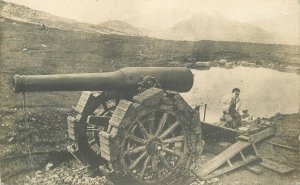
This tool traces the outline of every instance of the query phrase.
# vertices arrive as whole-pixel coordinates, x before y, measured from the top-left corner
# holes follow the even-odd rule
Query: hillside
[[[44,12],[31,9],[27,7],[11,3],[0,1],[0,16],[13,20],[35,24],[44,30],[43,24],[47,27],[56,28],[64,30],[81,31],[102,34],[110,34],[132,36],[145,36],[167,40],[190,41],[210,40],[217,41],[242,42],[280,44],[299,45],[300,40],[299,31],[299,20],[298,16],[287,16],[283,15],[275,18],[245,23],[231,20],[216,12],[213,14],[199,13],[190,17],[191,12],[181,10],[171,11],[171,12],[161,9],[151,14],[142,14],[122,21],[118,20],[110,20],[97,24],[82,23],[75,20],[58,17]]]
[[[107,21],[97,25],[95,26],[98,27],[103,28],[103,27],[119,32],[119,34],[126,35],[138,36],[142,36],[143,34],[140,30],[125,22],[114,20],[110,20],[112,21]]]
[[[263,63],[295,63],[300,64],[300,58],[299,54],[300,50],[300,46],[295,46],[264,44],[257,44],[237,42],[227,42],[205,41],[192,42],[184,41],[168,41],[143,37],[133,37],[113,35],[102,35],[90,33],[77,32],[50,28],[46,30],[41,30],[39,25],[24,23],[3,18],[1,29],[2,38],[1,51],[2,64],[8,64],[4,67],[12,68],[12,64],[20,64],[24,63],[23,68],[30,68],[34,64],[40,66],[46,63],[58,65],[57,70],[52,72],[65,72],[69,71],[80,72],[87,71],[94,72],[98,70],[105,70],[102,64],[113,63],[116,68],[130,64],[139,66],[150,65],[168,65],[168,62],[177,61],[184,63],[202,60],[210,60],[226,58],[232,60],[248,60]],[[77,63],[80,67],[83,61],[93,65],[89,68],[77,68]],[[59,71],[60,67],[66,65],[63,71]],[[32,63],[32,55],[34,60]],[[38,69],[43,71],[43,68]]]
[[[0,55],[1,74],[6,74],[1,79],[1,91],[4,97],[8,91],[11,79],[14,74],[40,74],[93,72],[117,70],[122,67],[129,66],[168,66],[170,62],[178,62],[182,64],[190,62],[194,62],[206,60],[218,60],[222,59],[233,60],[246,60],[260,64],[267,65],[271,63],[280,64],[295,64],[300,65],[300,46],[243,43],[239,42],[226,42],[204,41],[193,42],[183,41],[168,41],[143,37],[138,37],[111,35],[101,35],[93,33],[78,32],[49,28],[46,30],[41,30],[39,25],[25,23],[3,18],[1,18],[0,34],[1,38]],[[8,101],[1,101],[2,106],[11,106]]]
[[[131,35],[138,35],[137,29],[125,23],[119,22],[111,22],[111,24],[106,23],[97,25],[90,24],[86,23],[82,23],[74,20],[63,18],[49,14],[44,12],[31,9],[27,7],[11,3],[0,1],[0,15],[3,17],[18,21],[30,23],[42,26],[43,23],[47,27],[57,28],[65,30],[82,31],[86,32],[90,32],[102,34],[108,34]]]

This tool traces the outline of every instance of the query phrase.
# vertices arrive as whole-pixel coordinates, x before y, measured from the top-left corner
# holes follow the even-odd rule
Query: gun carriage
[[[53,91],[83,91],[75,109],[75,114],[68,117],[68,137],[76,143],[69,147],[70,151],[82,161],[95,170],[104,165],[107,169],[130,176],[134,180],[144,184],[161,184],[169,181],[180,174],[182,168],[189,168],[196,153],[201,153],[203,146],[199,116],[199,110],[191,108],[178,93],[189,91],[193,84],[193,75],[189,69],[180,67],[134,67],[130,68],[124,68],[114,72],[100,73],[70,74],[42,75],[30,75],[24,76],[14,75],[14,92]]]

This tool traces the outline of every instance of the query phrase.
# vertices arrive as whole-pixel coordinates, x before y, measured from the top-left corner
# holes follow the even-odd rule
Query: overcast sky
[[[179,11],[186,11],[186,16],[187,16],[203,12],[206,13],[214,13],[218,12],[230,19],[244,22],[263,19],[266,19],[283,15],[292,15],[300,17],[300,8],[299,6],[300,0],[5,0],[5,1],[23,5],[35,9],[43,11],[62,17],[74,19],[82,22],[86,22],[95,24],[109,20],[117,19],[118,20],[125,20],[136,16],[149,15],[159,19],[159,16],[174,16]],[[157,13],[155,12],[163,12],[163,14]]]

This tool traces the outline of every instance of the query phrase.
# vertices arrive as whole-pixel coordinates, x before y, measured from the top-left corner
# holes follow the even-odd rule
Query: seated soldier
[[[239,112],[241,105],[241,101],[239,97],[240,91],[240,89],[236,88],[235,87],[232,91],[232,94],[224,96],[221,101],[223,110],[223,118],[224,118],[226,123],[225,126],[235,129],[241,126],[241,116]]]

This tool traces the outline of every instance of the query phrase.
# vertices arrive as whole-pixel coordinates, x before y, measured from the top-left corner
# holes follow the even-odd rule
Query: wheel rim
[[[171,174],[175,174],[174,172],[182,163],[186,156],[187,146],[186,131],[182,123],[177,117],[175,112],[168,111],[161,109],[146,113],[145,115],[139,117],[131,126],[125,140],[122,157],[123,165],[129,174],[135,179],[144,183],[155,183],[164,179],[167,179]]]

